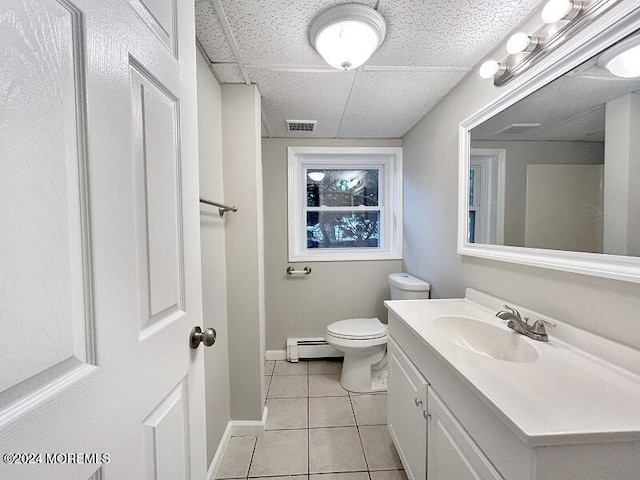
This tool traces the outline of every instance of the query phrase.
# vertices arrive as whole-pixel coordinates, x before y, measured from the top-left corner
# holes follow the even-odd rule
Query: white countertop
[[[495,317],[496,311],[467,299],[446,300],[423,300],[389,301],[384,304],[424,341],[425,347],[430,349],[506,424],[527,444],[534,446],[607,442],[640,441],[640,376],[577,348],[554,337],[556,330],[561,333],[563,325],[559,323],[557,329],[548,329],[549,343],[522,338],[536,349],[539,358],[531,362],[521,363],[492,359],[467,350],[457,345],[434,327],[433,320],[439,316],[454,315],[474,318],[510,332],[505,322]],[[626,353],[632,355],[631,361],[640,360],[640,353],[634,350]]]

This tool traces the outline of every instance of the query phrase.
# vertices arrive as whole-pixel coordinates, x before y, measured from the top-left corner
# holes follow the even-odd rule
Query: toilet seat
[[[380,322],[378,318],[374,317],[372,318],[357,318],[338,321],[327,326],[326,333],[331,336],[336,338],[348,340],[372,340],[387,337],[387,326]]]

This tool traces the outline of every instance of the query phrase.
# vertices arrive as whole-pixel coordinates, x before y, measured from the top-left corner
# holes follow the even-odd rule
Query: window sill
[[[288,261],[292,263],[295,262],[328,262],[351,261],[367,261],[390,260],[402,260],[402,253],[394,252],[353,252],[333,251],[331,252],[323,251],[316,254],[308,253],[303,253],[294,255],[290,255]]]

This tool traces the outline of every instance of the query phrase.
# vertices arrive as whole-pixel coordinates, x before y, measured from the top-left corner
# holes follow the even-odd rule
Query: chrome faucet
[[[505,304],[504,306],[505,310],[499,311],[496,315],[497,317],[507,321],[507,326],[517,332],[528,337],[538,341],[548,342],[548,335],[546,332],[545,325],[555,327],[556,325],[550,322],[543,320],[536,320],[531,326],[528,322],[529,318],[527,317],[522,318],[518,310]]]

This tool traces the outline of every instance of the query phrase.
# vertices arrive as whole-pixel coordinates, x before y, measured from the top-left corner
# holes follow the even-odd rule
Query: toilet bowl
[[[350,391],[361,393],[386,390],[386,350],[388,335],[386,326],[375,318],[359,318],[343,320],[331,324],[326,328],[325,337],[330,345],[344,353],[344,358],[340,382],[343,387]]]
[[[338,350],[344,352],[344,358],[340,383],[347,390],[360,393],[379,391],[387,391],[387,363],[386,350],[388,334],[387,326],[375,318],[357,318],[338,321],[331,324],[326,328],[325,338],[328,343]],[[389,275],[390,294],[392,300],[406,300],[429,299],[430,284],[407,273],[395,273]]]

